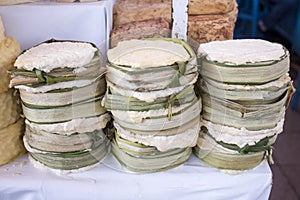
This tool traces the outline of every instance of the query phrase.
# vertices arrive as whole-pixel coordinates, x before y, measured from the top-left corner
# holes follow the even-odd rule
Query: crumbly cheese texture
[[[62,135],[71,135],[75,133],[79,133],[92,132],[92,131],[101,129],[105,128],[105,127],[107,123],[111,119],[110,114],[106,113],[98,117],[82,118],[74,119],[70,121],[61,123],[49,124],[40,124],[32,123],[27,120],[25,120],[26,125],[27,125],[34,129],[38,130],[42,130],[50,133],[54,133]]]
[[[255,145],[255,143],[266,137],[268,137],[280,134],[283,131],[284,117],[285,112],[281,112],[281,120],[277,123],[275,127],[271,129],[267,129],[255,131],[250,131],[245,128],[238,129],[233,127],[225,126],[217,124],[201,119],[200,125],[205,126],[208,130],[209,134],[213,136],[217,141],[222,141],[229,144],[235,144],[239,146],[239,147],[243,147],[248,144],[249,145]]]
[[[19,42],[15,39],[11,37],[7,36],[1,39],[1,21],[0,24],[0,93],[7,91],[8,89],[11,77],[9,76],[8,71],[14,69],[13,63],[14,63],[17,57],[21,52],[20,46]]]
[[[240,39],[238,40],[214,41],[209,43],[201,44],[198,50],[198,56],[206,55],[207,60],[220,62],[221,63],[226,63],[234,65],[238,65],[255,63],[281,60],[286,53],[282,45],[277,43],[272,43],[264,40],[258,39]]]
[[[108,51],[108,61],[117,65],[122,65],[129,66],[133,68],[140,68],[157,67],[171,65],[177,62],[183,62],[188,61],[191,57],[185,48],[181,45],[177,43],[169,41],[161,40],[139,40],[135,39],[131,40],[123,41],[118,43],[117,47],[113,48]]]
[[[56,83],[49,85],[45,85],[37,87],[32,87],[24,85],[20,85],[14,86],[14,88],[27,91],[27,92],[38,93],[44,93],[52,90],[63,89],[73,87],[84,87],[91,84],[97,80],[98,78],[98,77],[94,79],[77,80],[61,82]]]
[[[210,83],[212,85],[220,89],[228,90],[232,90],[251,91],[260,91],[265,90],[271,88],[282,88],[289,84],[291,82],[291,78],[288,73],[286,73],[278,79],[274,81],[269,82],[264,84],[258,85],[244,85],[232,84],[222,83],[208,79],[204,80]]]
[[[23,143],[21,137],[22,136],[24,132],[23,128],[24,124],[24,120],[25,119],[21,118],[15,123],[11,124],[5,128],[1,129],[0,130],[0,166],[5,164],[13,160],[17,157],[24,153],[26,151],[23,145]]]
[[[200,125],[198,124],[178,134],[174,135],[167,136],[147,135],[142,135],[133,133],[123,128],[117,123],[115,121],[114,125],[117,130],[118,134],[122,137],[133,142],[137,142],[148,146],[152,146],[156,147],[159,151],[165,151],[170,150],[176,148],[182,148],[193,147],[196,145],[200,128]]]
[[[18,103],[18,98],[15,93],[13,89],[10,89],[6,92],[4,92],[0,93],[0,130],[16,122],[20,117],[20,111],[21,113],[19,102]]]
[[[164,90],[160,90],[148,92],[143,92],[128,90],[122,88],[117,86],[114,84],[108,81],[107,82],[107,86],[112,88],[120,94],[124,96],[137,98],[138,99],[147,102],[153,102],[158,98],[169,96],[173,94],[176,94],[183,90],[185,87],[186,86],[181,86],[173,88],[168,88]],[[190,83],[193,84],[194,82],[194,81]],[[197,78],[194,79],[197,80]]]
[[[155,117],[167,116],[169,112],[169,109],[156,109],[158,110],[139,111],[130,111],[116,110],[112,110],[111,112],[113,116],[117,116],[119,120],[126,121],[134,123],[142,123],[144,119]],[[183,104],[179,106],[175,107],[172,107],[172,113],[178,113],[183,110],[188,108],[191,104],[189,103],[185,104]]]
[[[5,28],[4,28],[1,16],[0,17],[0,41],[5,39]]]
[[[97,49],[92,46],[91,44],[82,42],[55,42],[51,43],[43,43],[39,45],[29,49],[19,56],[15,62],[15,66],[20,69],[21,68],[31,71],[34,69],[38,69],[45,72],[49,72],[54,69],[59,68],[79,68],[87,64],[91,61],[94,56]]]

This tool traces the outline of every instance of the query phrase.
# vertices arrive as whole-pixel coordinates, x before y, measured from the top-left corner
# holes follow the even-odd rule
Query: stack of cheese
[[[106,96],[105,107],[112,113],[116,130],[112,146],[112,151],[115,156],[124,167],[131,171],[138,172],[151,172],[169,169],[177,166],[185,162],[189,157],[191,153],[191,149],[196,143],[200,128],[199,123],[199,116],[201,108],[201,102],[196,96],[193,89],[193,84],[196,82],[198,75],[195,55],[191,49],[185,42],[175,39],[154,39],[138,40],[135,39],[121,42],[115,48],[108,50],[108,71],[106,76],[108,88]]]
[[[49,41],[27,50],[17,58],[15,65],[17,69],[11,72],[12,78],[11,85],[19,89],[21,97],[24,114],[26,118],[26,130],[24,138],[24,142],[25,146],[29,152],[31,161],[38,166],[45,166],[58,172],[64,172],[75,171],[79,169],[85,169],[89,166],[93,166],[103,159],[109,150],[109,144],[102,129],[106,126],[106,123],[110,120],[110,116],[101,105],[101,101],[105,93],[106,87],[105,80],[103,75],[102,58],[99,53],[98,49],[89,43],[64,41]]]
[[[218,41],[200,45],[199,51],[200,63],[200,71],[201,77],[198,82],[203,101],[203,111],[201,117],[201,129],[199,138],[195,149],[196,155],[212,166],[222,169],[243,170],[252,168],[258,165],[266,156],[271,154],[272,145],[275,141],[278,134],[282,132],[285,113],[285,105],[293,89],[291,79],[288,74],[289,68],[289,53],[282,45],[262,40],[248,39],[243,40],[238,40]]]
[[[111,47],[114,47],[120,41],[136,38],[161,37],[170,37],[171,33],[170,29],[172,28],[172,0],[117,0],[114,6],[114,16],[113,29],[111,33]],[[198,44],[205,43],[211,41],[232,39],[234,27],[237,15],[237,5],[235,0],[189,0],[188,5],[188,31],[187,36],[190,38],[189,43],[196,49],[198,48]]]
[[[25,152],[25,149],[21,138],[24,132],[24,119],[20,118],[20,112],[21,110],[20,105],[18,102],[18,97],[16,93],[13,89],[8,89],[10,79],[9,75],[6,71],[13,69],[13,64],[18,55],[21,54],[20,45],[14,38],[10,37],[4,35],[4,28],[0,16],[0,166],[7,163],[15,158]]]

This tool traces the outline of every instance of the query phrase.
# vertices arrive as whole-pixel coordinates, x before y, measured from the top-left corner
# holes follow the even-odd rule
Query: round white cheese
[[[285,50],[281,44],[275,43],[271,43],[271,42],[259,39],[240,39],[238,40],[214,41],[209,43],[201,44],[198,50],[198,56],[206,55],[206,59],[211,61],[215,61],[228,64],[237,65],[256,63],[263,62],[268,62],[272,61],[281,60],[284,55],[286,54]]]
[[[89,63],[92,59],[97,49],[92,46],[91,44],[82,42],[54,42],[52,43],[43,43],[37,46],[31,48],[26,51],[18,57],[14,65],[18,68],[22,68],[31,71],[34,69],[38,69],[45,72],[49,72],[54,69],[59,68],[78,68]]]
[[[181,45],[177,43],[169,41],[161,40],[140,40],[135,39],[131,40],[123,41],[118,43],[117,47],[113,48],[108,51],[108,58],[109,62],[119,65],[129,66],[133,68],[140,68],[157,67],[171,65],[177,62],[183,62],[188,61],[191,57],[185,48]]]

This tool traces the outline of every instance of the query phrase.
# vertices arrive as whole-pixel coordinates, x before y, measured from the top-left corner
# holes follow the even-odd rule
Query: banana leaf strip
[[[248,170],[253,168],[257,166],[264,160],[266,153],[267,152],[260,152],[244,154],[243,155],[239,154],[228,154],[221,152],[212,151],[206,150],[201,149],[201,147],[197,146],[195,147],[194,148],[194,152],[196,156],[209,165],[219,169],[234,170]]]
[[[90,166],[98,163],[101,162],[110,151],[110,145],[108,141],[106,141],[89,151],[68,152],[66,153],[50,153],[46,152],[40,153],[35,153],[29,152],[30,156],[35,160],[47,167],[54,169],[67,170],[73,170],[82,168]]]
[[[82,67],[82,70],[78,70],[69,68],[61,68],[55,69],[48,73],[43,72],[43,71],[35,69],[33,71],[29,71],[24,69],[18,69],[10,70],[9,73],[12,78],[10,85],[11,87],[19,85],[24,85],[32,87],[38,87],[44,85],[49,85],[54,84],[60,82],[76,80],[85,79],[92,79],[99,76],[104,74],[104,70],[102,68],[101,70],[100,59],[98,56],[95,56],[92,61],[88,64]]]
[[[253,152],[259,152],[266,151],[270,151],[275,141],[274,140],[275,135],[267,137],[264,138],[257,142],[253,145],[246,144],[245,146],[241,147],[235,144],[232,144],[226,143],[222,141],[218,141],[212,136],[208,133],[207,128],[206,130],[202,128],[202,130],[218,144],[225,148],[236,151],[240,154],[247,154]]]
[[[263,85],[258,86],[240,85],[231,85],[220,83],[207,79],[199,79],[197,85],[201,92],[207,93],[215,97],[238,101],[261,101],[262,103],[268,101],[274,101],[287,91],[291,90],[292,84],[291,80],[288,75],[285,80],[279,79],[271,83]]]
[[[158,152],[151,154],[145,155],[141,154],[137,155],[126,152],[119,148],[117,144],[113,140],[112,145],[112,152],[114,156],[125,169],[132,172],[141,173],[151,173],[156,172],[163,171],[174,168],[182,164],[188,160],[191,154],[191,148],[178,149],[170,150],[166,152]]]
[[[199,61],[200,68],[199,69],[201,76],[225,83],[261,84],[273,81],[285,74],[289,71],[289,53],[285,48],[285,54],[278,60],[263,62],[254,63],[241,65],[236,65],[224,63],[220,63],[215,61],[211,61],[207,59],[207,55],[203,55],[198,61]],[[272,73],[269,72],[272,71]]]
[[[127,97],[119,94],[115,92],[112,88],[108,87],[105,102],[105,108],[111,111],[112,110],[120,110],[141,111],[154,110],[164,108],[168,108],[169,104],[173,106],[178,106],[181,104],[189,103],[195,100],[196,97],[193,90],[193,86],[192,85],[187,87],[177,94],[172,96],[159,98],[155,100],[157,101],[151,102],[146,102],[133,97]]]
[[[78,133],[74,133],[70,135],[62,135],[54,133],[47,132],[42,130],[33,129],[27,125],[26,127],[25,136],[27,142],[32,148],[46,152],[55,152],[59,153],[68,152],[76,152],[96,148],[94,147],[98,146],[106,140],[106,138],[102,130],[96,130],[92,132]]]
[[[103,114],[107,111],[106,110],[105,108],[101,106],[101,98],[96,98],[98,99],[93,99],[76,104],[72,104],[67,106],[59,107],[42,108],[28,107],[24,104],[22,104],[23,110],[23,112],[25,116],[30,122],[41,123],[55,123],[68,121],[73,119],[80,118],[98,116]]]

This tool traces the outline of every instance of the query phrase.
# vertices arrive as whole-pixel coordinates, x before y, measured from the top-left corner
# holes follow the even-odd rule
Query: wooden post
[[[187,41],[188,16],[188,0],[172,0],[172,23],[172,38],[175,38],[182,39],[185,41]]]

